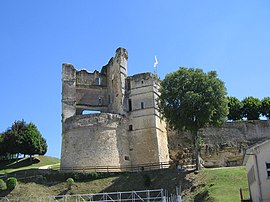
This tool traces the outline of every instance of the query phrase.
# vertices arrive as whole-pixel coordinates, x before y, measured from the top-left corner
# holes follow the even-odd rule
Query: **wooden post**
[[[242,202],[243,200],[242,188],[240,188],[240,198]]]

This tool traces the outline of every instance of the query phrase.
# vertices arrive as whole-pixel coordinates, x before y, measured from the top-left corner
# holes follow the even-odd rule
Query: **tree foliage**
[[[242,113],[243,107],[243,103],[235,97],[232,97],[228,96],[228,105],[229,109],[228,120],[242,120],[243,116],[243,111]]]
[[[10,128],[8,128],[5,132],[0,135],[0,156],[7,156],[9,153],[10,155],[19,154],[29,155],[31,156],[36,154],[40,155],[44,155],[47,151],[47,145],[46,141],[42,136],[35,125],[36,124],[30,123],[28,124],[27,125],[25,121],[15,121]]]
[[[266,97],[262,99],[261,104],[261,111],[262,115],[266,117],[268,119],[270,119],[270,97]]]
[[[178,130],[186,129],[190,131],[193,136],[194,144],[196,152],[198,154],[198,135],[198,130],[204,127],[208,124],[218,126],[225,122],[228,111],[228,103],[226,95],[226,89],[223,82],[218,78],[216,72],[212,71],[205,73],[200,69],[191,68],[189,69],[181,67],[178,71],[168,74],[161,83],[159,102],[159,109],[171,127]],[[198,167],[198,155],[196,157],[197,169]]]
[[[250,96],[248,97],[247,97],[242,101],[243,105],[243,117],[247,118],[249,120],[259,120],[260,116],[261,106],[261,101],[257,98]]]
[[[6,189],[7,189],[6,184],[3,179],[0,179],[0,191],[2,191]]]
[[[226,90],[222,81],[218,79],[215,71],[211,71],[205,74],[201,69],[185,68],[182,67],[177,71],[167,75],[161,83],[159,102],[159,107],[162,113],[170,125],[179,130],[184,128],[191,131],[195,131],[207,125],[205,124],[211,124],[217,126],[225,122],[228,111],[226,94]]]

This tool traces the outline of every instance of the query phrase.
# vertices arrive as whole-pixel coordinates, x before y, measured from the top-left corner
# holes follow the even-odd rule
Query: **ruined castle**
[[[97,169],[97,171],[122,171],[133,171],[137,169],[159,169],[169,162],[169,156],[167,138],[166,124],[161,118],[157,108],[157,103],[159,83],[155,76],[151,73],[142,73],[131,76],[127,76],[127,66],[128,54],[126,50],[122,48],[118,48],[114,57],[100,71],[89,72],[85,70],[76,70],[72,64],[62,64],[62,140],[61,163],[61,170],[75,169],[79,171],[86,169]],[[85,114],[86,111],[97,111],[98,113]]]
[[[148,73],[142,73],[127,77],[127,65],[128,53],[124,48],[118,48],[113,58],[100,71],[89,72],[85,70],[77,70],[70,64],[63,64],[62,69],[62,136],[61,171],[70,170],[82,171],[86,170],[103,171],[132,171],[163,168],[168,166],[169,159],[180,164],[192,164],[194,152],[193,145],[188,132],[166,130],[166,124],[160,117],[157,107],[157,103],[159,83],[155,75]],[[204,143],[201,148],[201,157],[203,158],[205,167],[233,166],[242,165],[243,151],[250,145],[270,137],[270,120],[263,121],[245,121],[226,123],[220,128],[209,127],[202,129]],[[85,114],[86,111],[96,111],[97,113]]]

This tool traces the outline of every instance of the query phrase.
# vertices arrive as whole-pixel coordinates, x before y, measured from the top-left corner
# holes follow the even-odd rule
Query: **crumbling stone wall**
[[[201,131],[203,138],[203,143],[201,149],[201,156],[204,161],[204,166],[207,167],[232,166],[241,165],[244,151],[247,147],[254,144],[259,141],[270,138],[270,121],[268,120],[249,121],[229,122],[223,124],[221,128],[209,127],[205,128]],[[179,162],[185,164],[192,163],[193,154],[194,150],[193,143],[188,132],[180,132],[169,130],[168,134],[169,148],[170,152],[170,156],[175,162]]]

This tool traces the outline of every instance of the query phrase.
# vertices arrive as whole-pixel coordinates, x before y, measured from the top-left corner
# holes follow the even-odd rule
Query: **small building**
[[[250,147],[246,150],[243,163],[246,167],[246,169],[248,173],[248,183],[250,195],[250,199],[255,202],[270,202],[270,193],[269,189],[270,187],[270,140],[265,140],[267,141],[262,142]]]

